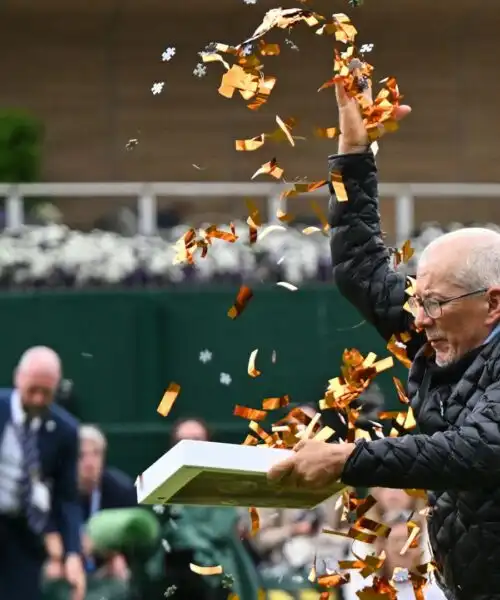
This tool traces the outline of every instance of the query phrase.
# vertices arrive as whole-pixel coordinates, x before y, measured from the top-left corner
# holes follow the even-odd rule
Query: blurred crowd
[[[154,506],[152,511],[147,508],[134,508],[136,501],[134,482],[126,475],[106,464],[107,440],[96,426],[82,425],[80,431],[79,484],[82,506],[88,524],[82,533],[82,544],[88,577],[102,596],[103,585],[109,598],[152,599],[172,596],[176,600],[226,600],[232,592],[241,600],[257,599],[258,588],[296,590],[314,587],[307,577],[314,564],[318,573],[336,572],[340,561],[362,559],[368,555],[386,553],[381,575],[392,581],[401,599],[415,598],[409,572],[430,560],[425,521],[425,501],[400,490],[377,488],[366,491],[378,501],[365,516],[391,528],[388,537],[379,537],[373,546],[344,536],[321,533],[326,529],[347,533],[350,523],[344,519],[342,503],[332,498],[313,510],[289,510],[259,509],[259,530],[252,536],[250,518],[247,509],[195,506]],[[159,545],[151,539],[150,549],[137,554],[138,536],[143,536],[143,529],[135,522],[136,538],[123,535],[113,548],[102,541],[93,524],[102,516],[117,510],[137,522],[137,510],[158,522]],[[211,434],[205,422],[197,418],[184,418],[173,426],[169,447],[184,439],[210,440]],[[48,556],[45,571],[47,586],[63,577],[61,557],[62,545],[56,534],[48,534],[46,541]],[[355,600],[359,591],[373,583],[373,575],[364,578],[358,570],[353,570],[350,581],[339,588],[340,597],[346,600]],[[204,576],[193,573],[191,563],[202,566],[222,565],[223,576]],[[432,581],[424,590],[425,600],[445,600],[441,592]],[[421,529],[416,543],[408,547],[409,521]],[[105,526],[118,522],[107,519]],[[310,408],[304,405],[301,410],[308,412]],[[47,599],[57,597],[48,592]]]
[[[176,251],[175,244],[189,229],[183,224],[161,230],[161,235],[150,237],[98,230],[88,233],[72,230],[63,225],[27,226],[18,231],[4,231],[0,243],[0,289],[111,287],[121,286],[134,287],[158,287],[202,282],[219,283],[237,283],[244,279],[248,282],[270,282],[285,281],[297,285],[312,281],[331,281],[331,260],[327,237],[318,230],[308,235],[303,234],[306,224],[276,228],[263,235],[266,225],[256,243],[250,245],[247,224],[241,221],[235,221],[237,239],[235,243],[214,239],[205,258],[197,254],[194,265],[175,264]],[[398,267],[413,273],[419,253],[433,239],[450,230],[461,228],[464,224],[452,223],[447,229],[432,223],[423,226],[410,240],[415,253],[409,264]],[[231,227],[227,224],[218,226],[220,230],[229,232]],[[499,230],[498,225],[486,224],[492,229]]]

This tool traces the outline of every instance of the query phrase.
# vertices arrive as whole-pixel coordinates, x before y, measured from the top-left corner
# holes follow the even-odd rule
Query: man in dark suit
[[[61,379],[61,364],[58,355],[49,348],[40,346],[27,350],[21,358],[15,372],[15,388],[8,394],[0,395],[0,598],[11,600],[35,600],[41,597],[41,569],[45,557],[44,544],[44,533],[48,527],[59,532],[64,546],[64,574],[73,589],[72,600],[83,600],[85,592],[85,575],[80,555],[81,511],[78,500],[77,481],[78,431],[76,421],[62,408],[52,404],[55,392]]]
[[[105,436],[95,425],[83,425],[80,429],[79,469],[78,482],[84,523],[97,512],[104,509],[128,508],[137,505],[137,496],[133,480],[120,470],[105,466],[107,443]],[[87,565],[87,569],[90,573],[97,566],[105,569],[107,575],[121,579],[125,579],[128,575],[127,559],[121,554],[114,554],[103,561],[98,559],[94,561],[93,550],[90,541],[84,534],[83,539],[83,547]]]

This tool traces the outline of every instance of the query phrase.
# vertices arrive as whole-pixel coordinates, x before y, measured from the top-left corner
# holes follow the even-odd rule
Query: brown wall
[[[331,91],[315,92],[330,75],[331,61],[330,40],[316,36],[303,24],[289,34],[280,31],[267,38],[269,42],[291,37],[301,50],[294,53],[282,42],[282,56],[266,58],[266,73],[278,75],[278,83],[269,103],[258,112],[249,111],[238,96],[229,101],[216,93],[223,67],[212,63],[208,76],[200,80],[191,75],[199,52],[210,40],[239,43],[259,24],[265,11],[280,3],[261,0],[255,5],[245,5],[242,0],[172,2],[168,0],[70,0],[43,0],[34,8],[29,0],[7,2],[0,14],[0,101],[3,106],[24,106],[39,115],[46,124],[45,180],[58,181],[160,180],[226,180],[247,181],[258,166],[276,154],[289,179],[300,176],[314,180],[325,176],[327,154],[335,149],[334,143],[312,139],[312,127],[335,125],[335,109]],[[366,0],[362,9],[350,10],[346,1],[337,0],[333,9],[348,11],[360,32],[359,41],[376,44],[372,57],[378,79],[393,73],[414,112],[402,129],[384,142],[378,159],[383,181],[497,181],[500,121],[497,110],[500,95],[500,80],[496,65],[500,19],[497,0],[469,0]],[[274,115],[299,118],[298,134],[310,138],[293,149],[282,144],[253,153],[236,153],[233,148],[234,138],[249,137],[274,128]],[[453,201],[453,219],[488,218],[500,220],[500,203],[465,200]],[[417,211],[419,219],[450,218],[451,203],[420,202]],[[98,200],[80,203],[78,220],[86,220],[89,210],[106,212],[112,204]],[[172,44],[178,51],[171,63],[161,63],[161,51]],[[165,92],[156,97],[149,92],[153,81],[166,80]],[[332,2],[318,2],[313,7],[327,16],[332,9]],[[136,136],[141,141],[133,152],[125,152],[125,142]],[[62,203],[69,217],[72,203]],[[206,167],[202,172],[195,169],[193,163]]]

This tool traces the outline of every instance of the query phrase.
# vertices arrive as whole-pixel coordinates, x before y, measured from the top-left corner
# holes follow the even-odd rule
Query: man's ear
[[[500,287],[493,287],[488,290],[488,314],[486,324],[491,325],[495,325],[500,323]]]
[[[19,376],[19,370],[16,366],[13,372],[13,384],[15,388],[20,387],[18,386]]]

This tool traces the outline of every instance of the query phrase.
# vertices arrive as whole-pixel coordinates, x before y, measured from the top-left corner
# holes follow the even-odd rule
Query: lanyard
[[[97,488],[92,491],[92,493],[90,499],[90,505],[89,518],[91,517],[100,510],[101,500],[101,490]]]
[[[95,488],[91,493],[90,500],[89,519],[100,510],[101,500],[101,491],[99,488]],[[86,571],[90,573],[94,571],[96,567],[93,557],[86,557],[85,563]]]

